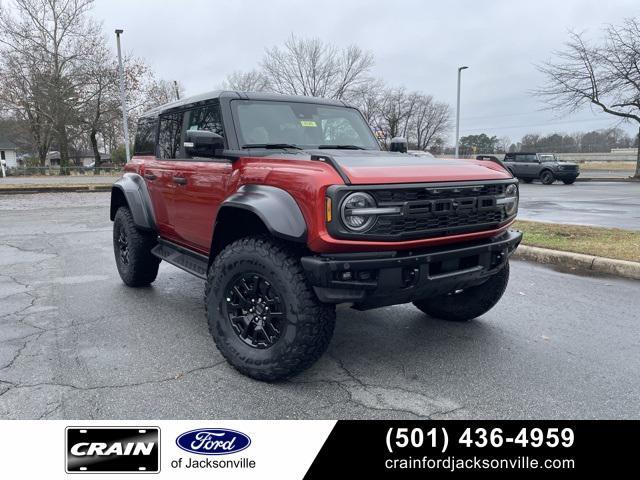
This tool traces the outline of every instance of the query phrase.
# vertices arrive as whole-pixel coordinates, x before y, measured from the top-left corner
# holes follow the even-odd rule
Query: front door
[[[172,223],[177,240],[180,244],[205,254],[209,252],[215,219],[220,204],[227,196],[228,181],[232,172],[231,160],[219,158],[213,153],[205,157],[192,157],[185,147],[182,161],[177,162],[173,176],[175,201],[172,211]],[[186,130],[197,130],[213,132],[224,137],[224,132],[219,103],[216,102],[185,112],[184,126]]]

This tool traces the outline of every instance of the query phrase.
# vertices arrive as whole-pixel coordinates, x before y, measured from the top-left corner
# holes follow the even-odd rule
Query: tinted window
[[[157,123],[156,119],[141,119],[138,123],[135,139],[134,152],[135,155],[155,155],[155,145],[156,127]]]
[[[163,115],[160,118],[160,124],[158,142],[158,157],[164,159],[181,158],[181,136],[183,112]]]
[[[207,106],[195,109],[190,111],[188,127],[186,128],[189,130],[200,130],[213,132],[224,137],[224,129],[219,104],[212,104]]]
[[[516,161],[525,163],[526,162],[537,162],[537,158],[535,154],[520,154],[516,156]]]

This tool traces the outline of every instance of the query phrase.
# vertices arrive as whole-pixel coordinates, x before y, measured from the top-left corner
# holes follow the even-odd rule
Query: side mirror
[[[395,137],[391,139],[390,146],[390,151],[394,152],[407,153],[408,149],[408,143],[406,139],[402,137]]]
[[[185,153],[191,157],[201,157],[212,158],[216,156],[216,151],[224,149],[224,138],[220,135],[216,133],[204,130],[187,130],[184,144]]]

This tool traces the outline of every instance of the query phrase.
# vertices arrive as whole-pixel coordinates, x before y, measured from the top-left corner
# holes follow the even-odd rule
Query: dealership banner
[[[182,421],[57,421],[0,421],[0,477],[5,478],[79,478],[98,475],[102,478],[129,478],[133,475],[150,475],[154,478],[182,478],[197,477],[241,479],[247,478],[308,479],[345,478],[424,478],[428,475],[472,476],[484,472],[507,478],[524,472],[557,477],[578,473],[589,474],[622,471],[631,467],[637,459],[637,438],[640,428],[639,421],[337,421],[224,421],[220,420]]]

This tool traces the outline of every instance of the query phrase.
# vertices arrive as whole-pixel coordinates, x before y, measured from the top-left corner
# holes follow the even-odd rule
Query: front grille
[[[335,223],[330,232],[340,238],[349,238],[380,241],[412,240],[495,229],[510,219],[505,212],[505,207],[495,201],[504,195],[509,182],[499,181],[494,183],[474,184],[468,183],[458,184],[429,184],[405,186],[390,186],[361,189],[374,197],[378,207],[400,207],[401,213],[380,215],[373,226],[365,232],[355,233],[342,228],[335,230]],[[337,204],[350,192],[350,188],[337,199]]]
[[[453,196],[494,196],[503,194],[506,187],[506,184],[490,184],[488,185],[480,185],[468,187],[436,187],[430,188],[426,187],[379,190],[368,192],[375,197],[377,203],[382,206],[391,203],[402,203],[408,201],[424,200],[447,199]]]
[[[376,223],[367,233],[372,235],[389,236],[420,237],[429,237],[438,234],[455,233],[463,233],[473,231],[479,226],[502,223],[506,218],[503,211],[495,210],[464,213],[456,213],[434,216],[412,218],[412,215],[391,217],[392,216],[380,217]]]

